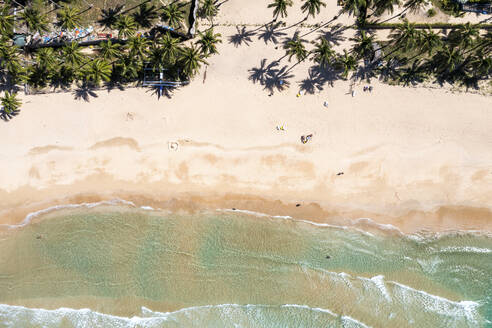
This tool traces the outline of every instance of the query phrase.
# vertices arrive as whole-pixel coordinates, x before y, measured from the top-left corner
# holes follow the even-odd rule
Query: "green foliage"
[[[102,81],[108,82],[110,80],[112,68],[110,64],[106,61],[102,59],[95,59],[89,63],[85,72],[84,77],[86,81],[90,84],[95,86],[99,86]]]
[[[313,18],[318,14],[320,13],[321,9],[321,7],[326,7],[326,3],[320,0],[304,0],[304,2],[302,6],[301,5],[301,9],[303,13],[307,11],[308,12],[307,17],[312,16]]]
[[[434,8],[430,8],[427,12],[427,16],[431,18],[435,16],[437,13],[435,9]]]
[[[26,7],[20,16],[27,28],[32,32],[36,32],[43,33],[49,31],[48,18],[37,9],[30,7]]]
[[[168,62],[171,66],[175,64],[182,50],[179,44],[179,40],[171,37],[170,33],[165,33],[161,38],[156,40],[162,51],[163,62],[164,61]]]
[[[326,67],[326,66],[330,65],[335,55],[335,51],[332,48],[329,42],[326,38],[323,37],[319,39],[319,40],[316,44],[313,53],[313,55],[312,59],[322,67]]]
[[[200,69],[202,64],[208,64],[202,57],[199,50],[194,45],[190,47],[185,47],[181,52],[179,60],[181,66],[185,75],[190,78],[194,76]]]
[[[170,26],[176,29],[180,28],[182,26],[182,22],[184,18],[184,13],[181,9],[177,3],[171,3],[163,8],[163,12],[161,17],[163,21],[167,22]]]
[[[307,58],[308,54],[308,52],[306,49],[304,44],[305,40],[301,39],[297,36],[296,36],[291,40],[290,40],[286,43],[284,47],[289,60],[289,62],[294,55],[298,61],[298,62],[302,61]]]
[[[71,30],[82,25],[81,24],[80,12],[77,8],[65,5],[64,7],[63,7],[57,12],[58,26],[65,30]]]
[[[101,17],[98,22],[100,25],[104,26],[105,29],[110,29],[114,27],[118,19],[118,15],[122,12],[123,6],[115,6],[117,7],[106,9],[102,9],[101,12]]]
[[[22,103],[17,97],[17,93],[10,93],[9,91],[5,91],[4,95],[1,99],[0,97],[0,102],[2,107],[0,112],[0,116],[5,120],[9,120],[10,119],[19,112],[19,109]]]
[[[82,63],[85,62],[83,53],[82,52],[77,42],[71,42],[63,47],[61,53],[63,60],[64,64],[65,64],[72,67],[78,66]]]
[[[121,45],[116,43],[117,44],[114,43],[110,40],[101,43],[99,48],[97,50],[103,59],[107,60],[111,60],[119,56],[121,52]]]
[[[218,9],[215,3],[215,0],[202,0],[199,13],[202,18],[206,18],[212,21],[213,17],[217,16],[218,10]]]
[[[137,25],[133,17],[126,15],[121,15],[123,16],[119,16],[114,25],[114,28],[118,30],[118,37],[123,38],[129,38],[134,36],[137,29]]]
[[[199,46],[202,53],[206,56],[215,54],[219,54],[216,46],[217,44],[222,42],[221,38],[220,40],[221,34],[217,33],[215,35],[213,29],[208,29],[205,33],[199,32],[199,35],[200,39],[196,42]]]
[[[276,20],[280,15],[282,18],[287,17],[287,8],[292,6],[293,4],[292,0],[274,0],[274,2],[268,5],[268,8],[273,8],[273,16]]]
[[[0,8],[0,35],[9,35],[12,33],[14,24],[14,16],[10,13],[11,9],[11,8],[7,3]]]

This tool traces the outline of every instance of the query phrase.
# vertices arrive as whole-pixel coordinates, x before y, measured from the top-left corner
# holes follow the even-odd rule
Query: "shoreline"
[[[418,211],[412,210],[397,217],[388,217],[381,213],[365,213],[359,210],[341,212],[325,210],[318,203],[304,203],[299,206],[295,203],[290,203],[247,195],[227,195],[208,197],[193,195],[188,195],[180,198],[174,197],[164,200],[153,199],[146,195],[135,195],[119,193],[112,197],[94,194],[90,195],[86,194],[30,206],[18,207],[11,211],[3,210],[0,214],[0,231],[23,228],[39,218],[42,220],[52,214],[64,210],[121,206],[137,210],[164,212],[182,212],[190,214],[203,211],[212,212],[228,212],[245,214],[259,218],[263,217],[300,222],[320,227],[351,228],[369,234],[374,231],[407,236],[412,235],[430,234],[445,235],[459,233],[468,233],[492,236],[492,210],[483,208],[448,206],[441,206],[429,211]],[[409,227],[408,222],[413,217],[419,217],[419,222],[414,222]],[[475,213],[476,221],[471,222],[467,213]],[[449,223],[442,223],[446,219]]]

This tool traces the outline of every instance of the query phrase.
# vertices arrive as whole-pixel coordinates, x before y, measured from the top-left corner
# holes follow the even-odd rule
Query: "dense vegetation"
[[[489,80],[492,73],[492,32],[481,32],[480,27],[469,23],[443,26],[441,31],[430,25],[415,24],[403,19],[403,23],[368,23],[368,17],[379,17],[386,13],[392,14],[396,6],[400,4],[400,0],[344,0],[341,12],[357,16],[357,24],[352,27],[357,29],[356,37],[350,39],[352,47],[338,54],[332,46],[344,40],[343,31],[349,27],[332,25],[329,35],[338,37],[320,37],[316,41],[312,50],[305,48],[310,44],[297,34],[283,43],[289,60],[294,56],[299,63],[309,58],[319,65],[316,71],[319,75],[330,76],[331,80],[337,77],[346,79],[352,71],[355,77],[367,79],[377,77],[386,82],[413,85],[426,81],[456,83],[468,87],[479,88],[480,82]],[[286,16],[289,8],[293,3],[289,0],[276,0],[267,7],[273,8],[273,17]],[[426,0],[406,0],[401,11],[391,18],[402,17],[406,11],[417,11],[426,4]],[[371,30],[375,28],[391,28],[392,32],[387,40],[377,40]],[[313,8],[309,12],[313,15],[325,4],[320,0],[304,0],[304,8]],[[331,21],[314,29],[326,28],[339,17],[335,16]]]
[[[99,21],[100,29],[109,29],[118,33],[118,39],[105,41],[85,52],[77,42],[66,43],[63,47],[44,47],[38,48],[28,47],[20,48],[14,45],[11,38],[14,25],[25,28],[32,34],[38,32],[42,33],[57,28],[67,30],[80,26],[80,9],[64,4],[56,10],[57,21],[52,24],[48,23],[47,15],[49,7],[42,10],[32,3],[27,4],[25,8],[17,7],[18,16],[15,22],[13,14],[14,6],[7,2],[0,7],[0,78],[5,90],[9,91],[2,100],[3,107],[2,118],[8,119],[17,113],[19,105],[18,100],[14,101],[16,88],[24,83],[35,89],[48,87],[59,88],[69,88],[75,84],[85,88],[99,87],[102,83],[123,84],[141,81],[144,66],[151,67],[157,72],[165,70],[167,79],[177,81],[188,80],[197,73],[202,64],[207,64],[206,57],[218,53],[216,46],[221,40],[221,35],[214,33],[213,29],[198,33],[198,39],[194,42],[184,42],[165,31],[159,30],[151,35],[137,36],[136,31],[148,31],[159,18],[170,26],[177,28],[183,24],[184,15],[180,8],[179,2],[174,1],[169,5],[158,8],[145,2],[129,11],[123,12],[121,6],[101,11]]]

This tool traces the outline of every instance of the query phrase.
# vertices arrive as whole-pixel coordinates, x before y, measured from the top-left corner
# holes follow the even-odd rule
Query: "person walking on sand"
[[[356,90],[352,90],[351,94],[353,98],[354,97],[355,97],[356,92],[354,91]]]

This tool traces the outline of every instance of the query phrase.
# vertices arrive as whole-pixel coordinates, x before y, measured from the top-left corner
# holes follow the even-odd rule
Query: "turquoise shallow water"
[[[368,232],[351,228],[320,226],[288,219],[252,216],[236,212],[211,212],[195,214],[177,214],[122,207],[96,207],[54,211],[46,220],[37,220],[25,226],[0,232],[0,304],[0,327],[366,327],[492,327],[492,238],[470,233],[457,233],[442,235],[404,235],[372,229]]]

